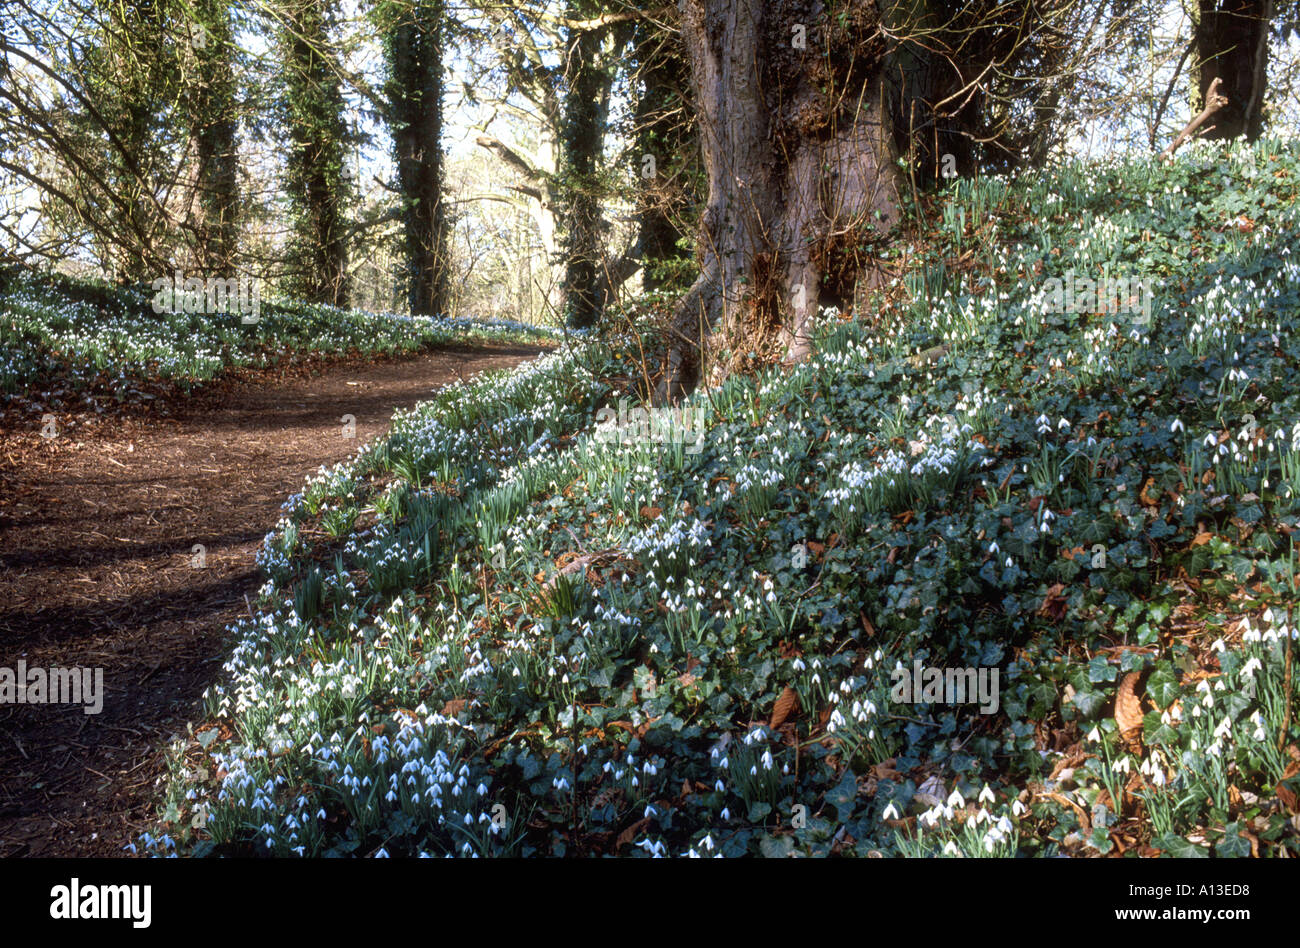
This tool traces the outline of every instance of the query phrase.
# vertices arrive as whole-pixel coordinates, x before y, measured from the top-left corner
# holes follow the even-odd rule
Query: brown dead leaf
[[[798,698],[793,689],[787,686],[776,701],[770,719],[769,726],[772,730],[780,727],[798,706]]]
[[[441,711],[442,717],[456,717],[467,707],[467,700],[463,698],[448,700]]]
[[[639,512],[642,517],[646,519],[653,520],[657,519],[661,516],[662,512],[661,508],[656,506],[642,506]]]
[[[1160,498],[1160,492],[1158,491],[1152,495],[1151,491],[1154,486],[1154,478],[1148,477],[1145,483],[1139,493],[1139,497],[1143,504],[1147,506],[1157,506]]]
[[[1188,545],[1191,547],[1199,546],[1209,542],[1213,538],[1213,534],[1208,532],[1199,532]]]
[[[1064,595],[1065,586],[1061,583],[1055,583],[1049,589],[1043,603],[1038,612],[1039,615],[1057,622],[1064,618],[1067,607],[1067,601]]]
[[[1300,774],[1300,754],[1293,744],[1288,746],[1287,751],[1292,757],[1291,763],[1286,767],[1281,778],[1277,783],[1275,789],[1279,800],[1293,813],[1300,813],[1300,799],[1295,791],[1291,789],[1283,782]]]
[[[883,780],[887,779],[899,783],[903,783],[903,776],[895,769],[896,759],[892,757],[878,763],[872,767],[872,775],[878,780]]]
[[[635,839],[650,822],[650,818],[647,817],[637,821],[629,826],[617,837],[615,849],[616,852],[626,845],[631,845]]]
[[[1130,672],[1121,680],[1117,693],[1115,705],[1115,719],[1123,739],[1132,747],[1140,750],[1143,719],[1141,701],[1136,692],[1136,686],[1141,676],[1139,672]]]

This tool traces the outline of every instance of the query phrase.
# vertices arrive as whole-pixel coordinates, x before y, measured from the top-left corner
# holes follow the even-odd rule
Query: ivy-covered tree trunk
[[[692,151],[684,97],[689,81],[689,73],[679,38],[643,21],[637,24],[633,46],[641,86],[634,115],[637,140],[635,162],[641,186],[637,201],[639,223],[638,248],[643,284],[646,289],[686,289],[690,282],[680,285],[690,263],[690,253],[680,246],[685,235],[681,222],[688,212]]]
[[[1210,87],[1217,78],[1222,80],[1221,92],[1229,101],[1213,117],[1211,129],[1202,136],[1212,139],[1228,139],[1243,136],[1253,142],[1263,131],[1263,105],[1267,81],[1268,35],[1275,4],[1270,0],[1199,0],[1195,36],[1195,49],[1200,68],[1197,76],[1200,102],[1204,103]]]
[[[330,5],[316,0],[287,0],[285,6],[286,28],[282,34],[285,74],[285,109],[289,143],[286,186],[294,210],[296,265],[290,281],[308,301],[347,307],[349,298],[348,242],[349,226],[347,216],[350,187],[345,167],[348,138],[343,112],[344,104],[330,36],[334,13]]]
[[[701,272],[675,313],[676,336],[693,342],[672,344],[662,396],[675,399],[699,382],[702,352],[735,366],[748,351],[781,346],[789,359],[803,359],[809,352],[808,327],[823,295],[851,299],[862,263],[855,249],[867,235],[890,227],[898,220],[901,179],[887,106],[881,20],[875,2],[841,4],[830,18],[820,0],[683,0],[682,30],[690,59],[708,196],[697,246]]]
[[[233,269],[238,244],[240,201],[237,142],[238,112],[233,61],[233,46],[229,0],[196,0],[193,10],[195,19],[190,41],[197,65],[191,93],[195,148],[197,159],[196,184],[200,214],[197,229],[198,246],[196,254],[202,266],[214,273],[229,276]]]
[[[442,315],[446,306],[447,220],[442,195],[444,168],[442,144],[444,78],[442,52],[446,12],[442,0],[413,0],[392,5],[398,8],[385,43],[391,78],[386,89],[402,207],[401,214],[405,268],[404,279],[411,312],[418,315]]]
[[[603,99],[607,85],[599,60],[603,33],[595,30],[571,30],[565,49],[560,184],[563,200],[562,220],[565,273],[563,283],[564,310],[567,323],[577,329],[596,324],[601,309],[596,286],[603,258],[598,170],[604,141],[605,121]],[[576,20],[589,12],[591,5],[583,0],[574,0],[568,14]]]

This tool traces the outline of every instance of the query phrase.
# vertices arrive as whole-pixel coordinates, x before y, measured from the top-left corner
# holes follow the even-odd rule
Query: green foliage
[[[176,815],[201,806],[213,815],[196,839],[225,854],[1031,855],[1137,853],[1243,856],[1251,845],[1298,854],[1297,830],[1276,795],[1300,732],[1296,678],[1285,673],[1294,630],[1300,396],[1291,381],[1300,358],[1300,265],[1290,250],[1300,232],[1300,147],[1268,140],[1251,149],[1193,146],[1177,161],[1095,165],[948,194],[970,204],[907,251],[918,268],[946,261],[943,281],[905,277],[883,295],[876,321],[823,319],[811,361],[755,378],[734,377],[642,427],[609,422],[635,339],[576,342],[516,372],[452,387],[397,421],[389,438],[307,484],[263,549],[269,584],[206,708],[239,738],[183,750],[222,778],[175,780],[167,794]],[[1150,277],[1158,290],[1150,314],[1061,311],[1048,305],[1044,281],[1070,270]],[[919,696],[901,706],[895,670],[917,666],[998,670],[997,710]],[[304,540],[342,509],[381,511],[339,544]],[[1138,676],[1141,750],[1115,717],[1118,700]],[[315,614],[298,608],[313,575],[337,556]],[[975,246],[982,262],[958,266],[958,249]],[[936,363],[906,356],[944,344]]]

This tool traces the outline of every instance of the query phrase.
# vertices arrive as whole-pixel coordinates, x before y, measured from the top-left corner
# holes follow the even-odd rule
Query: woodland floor
[[[165,744],[194,717],[201,694],[219,673],[228,644],[227,626],[247,610],[246,600],[260,584],[254,557],[285,502],[320,465],[339,462],[386,428],[392,412],[427,398],[433,388],[485,370],[508,367],[543,351],[529,346],[449,347],[377,362],[372,358],[309,363],[291,369],[240,373],[182,398],[163,397],[103,413],[58,414],[65,427],[54,439],[41,438],[37,417],[54,405],[10,405],[0,436],[0,666],[95,667],[104,669],[104,710],[88,716],[81,705],[0,705],[0,856],[117,856],[155,817],[154,783],[163,772]],[[356,440],[345,438],[340,418],[347,413],[356,417]],[[191,566],[193,545],[205,545],[206,567]]]

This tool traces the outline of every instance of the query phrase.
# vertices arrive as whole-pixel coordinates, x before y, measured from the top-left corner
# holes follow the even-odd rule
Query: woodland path
[[[197,715],[201,693],[217,678],[230,643],[228,629],[261,583],[254,558],[284,503],[322,465],[333,465],[385,430],[394,409],[410,407],[440,386],[485,370],[510,367],[544,350],[515,344],[492,347],[444,346],[411,356],[310,363],[293,369],[243,373],[183,398],[161,398],[102,414],[68,415],[67,427],[51,440],[40,437],[39,402],[5,412],[0,431],[0,667],[102,667],[105,697],[101,714],[85,715],[82,705],[0,705],[0,856],[115,856],[156,818],[155,783],[164,771],[163,747]],[[355,439],[344,438],[341,416],[355,416]],[[194,544],[205,546],[205,567],[192,566]]]

